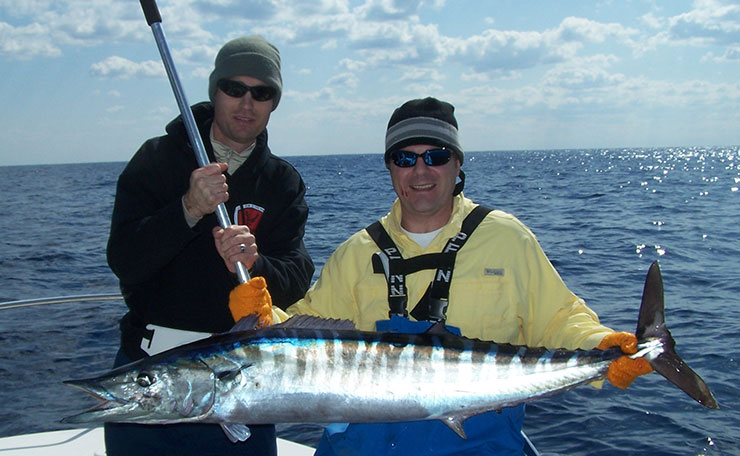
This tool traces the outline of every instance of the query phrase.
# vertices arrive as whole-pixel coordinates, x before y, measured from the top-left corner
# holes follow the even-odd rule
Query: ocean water
[[[488,152],[466,152],[466,195],[476,201],[514,214],[531,228],[568,286],[596,311],[604,323],[616,329],[634,331],[645,274],[651,262],[659,259],[664,279],[668,327],[676,339],[678,353],[707,381],[720,405],[720,410],[706,410],[656,373],[640,378],[626,392],[607,385],[602,389],[583,387],[529,404],[524,430],[542,453],[572,455],[740,455],[740,373],[738,368],[740,281],[740,153],[738,147],[677,148]],[[125,163],[0,167],[0,302],[22,299],[117,292],[117,281],[106,265],[105,250],[116,180]],[[57,420],[91,406],[91,399],[61,384],[64,379],[85,377],[108,369],[118,346],[118,320],[125,311],[122,301],[52,305],[0,310],[0,436],[64,428]],[[311,209],[305,238],[318,272],[332,251],[342,240],[386,213],[395,197],[380,155],[285,157],[299,169],[308,187],[307,199]],[[321,428],[310,424],[280,426],[281,436],[315,445]]]

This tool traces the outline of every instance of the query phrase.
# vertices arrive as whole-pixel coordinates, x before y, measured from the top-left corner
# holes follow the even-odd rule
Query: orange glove
[[[627,356],[623,356],[613,361],[609,366],[606,378],[615,386],[622,389],[626,389],[638,376],[647,374],[653,371],[648,361],[643,358],[633,359]],[[627,355],[637,353],[637,340],[635,334],[624,332],[615,332],[604,337],[597,347],[598,349],[605,350],[611,347],[618,347]]]
[[[258,327],[268,326],[272,324],[272,304],[271,297],[267,288],[265,279],[262,277],[254,277],[246,283],[239,285],[231,291],[229,298],[229,307],[235,322],[248,315],[257,315],[259,319]]]

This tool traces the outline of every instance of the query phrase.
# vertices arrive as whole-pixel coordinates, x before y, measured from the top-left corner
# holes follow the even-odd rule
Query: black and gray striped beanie
[[[457,154],[459,161],[463,163],[463,151],[458,139],[458,125],[454,115],[454,108],[451,104],[431,97],[408,101],[394,111],[389,121],[386,133],[385,162],[389,161],[391,152],[409,145],[420,144],[428,144],[451,149]]]

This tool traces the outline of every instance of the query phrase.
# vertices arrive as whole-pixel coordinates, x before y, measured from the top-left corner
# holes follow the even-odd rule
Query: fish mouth
[[[139,404],[135,402],[125,401],[117,398],[104,388],[88,380],[68,380],[63,383],[81,390],[100,401],[100,402],[87,410],[75,415],[69,416],[62,419],[60,423],[69,424],[82,424],[111,421],[112,422],[121,422],[142,417],[144,414]]]

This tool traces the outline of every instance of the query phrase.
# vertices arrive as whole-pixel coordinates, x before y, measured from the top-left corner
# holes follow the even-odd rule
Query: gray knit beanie
[[[217,84],[219,80],[235,76],[247,76],[257,78],[276,90],[276,95],[273,99],[273,111],[277,106],[281,97],[282,90],[281,63],[279,50],[260,35],[251,35],[234,39],[226,43],[217,54],[215,61],[215,67],[209,78],[209,98],[213,101],[217,88]]]

